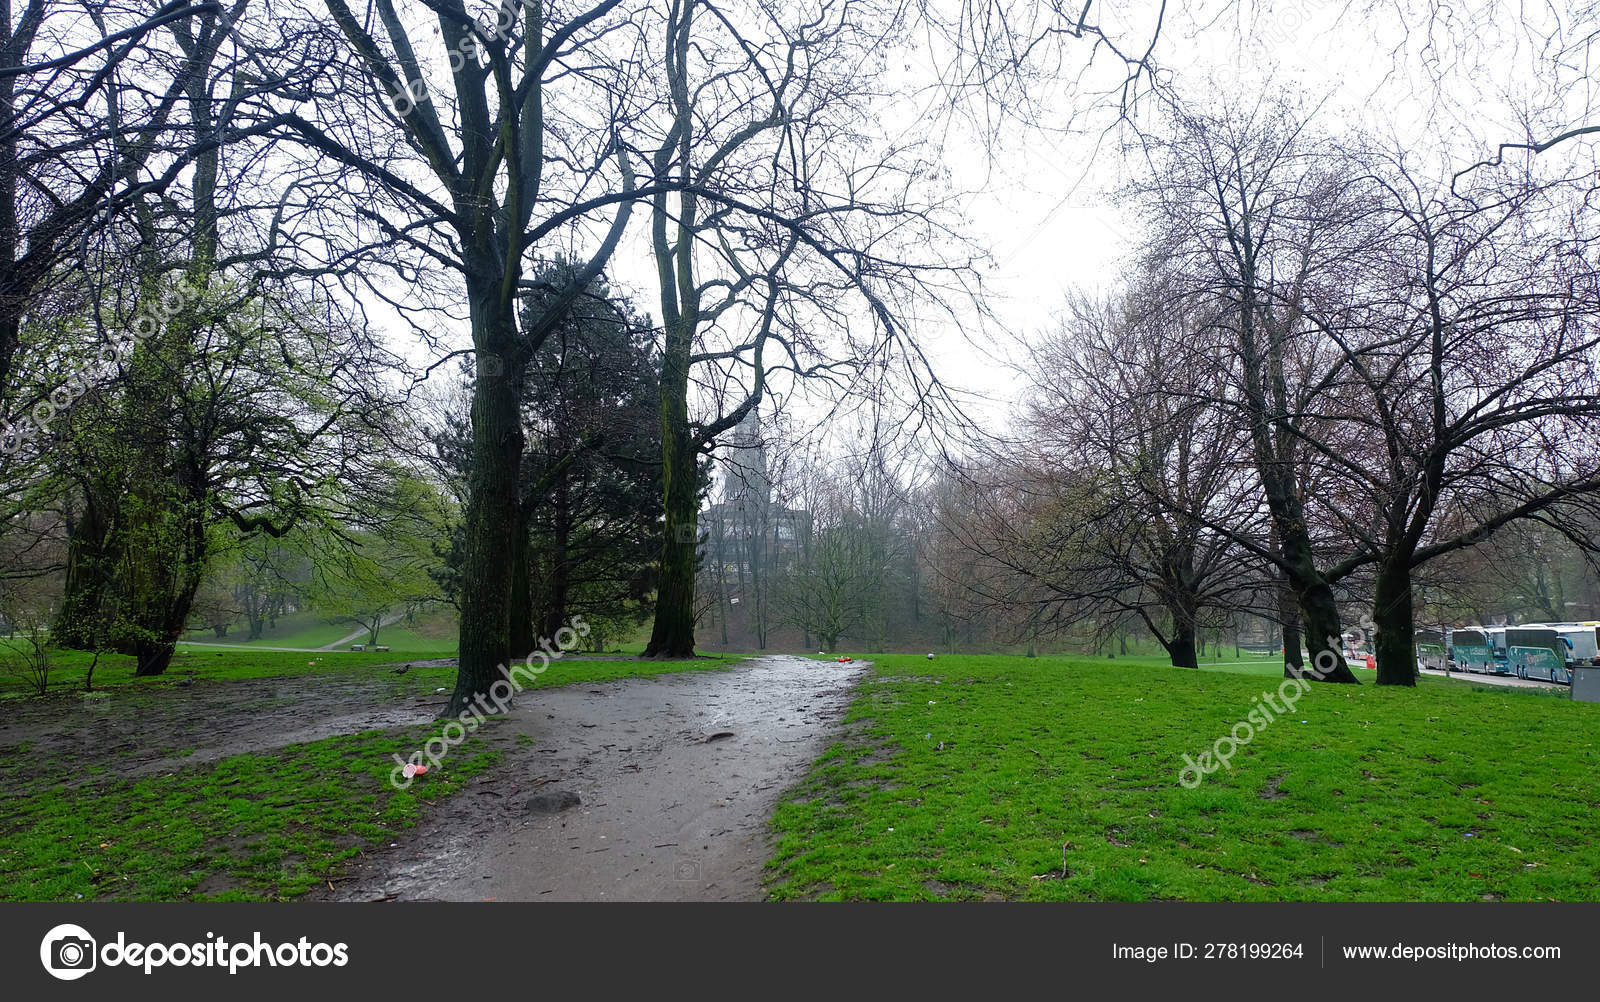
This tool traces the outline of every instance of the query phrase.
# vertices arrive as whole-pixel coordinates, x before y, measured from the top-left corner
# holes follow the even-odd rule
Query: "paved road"
[[[1448,672],[1423,668],[1423,674],[1457,679],[1498,686],[1527,688],[1564,689],[1569,688],[1562,684],[1530,679],[1525,680],[1512,676],[1508,676],[1463,672]]]

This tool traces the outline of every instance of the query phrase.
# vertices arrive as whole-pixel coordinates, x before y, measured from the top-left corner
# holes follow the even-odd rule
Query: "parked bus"
[[[1508,661],[1509,657],[1507,643],[1507,636],[1508,628],[1503,626],[1484,628],[1483,632],[1490,642],[1493,653],[1493,661],[1491,671],[1500,674],[1512,674]]]
[[[1600,665],[1600,622],[1571,622],[1527,624],[1531,626],[1553,629],[1566,641],[1570,651],[1570,661],[1576,665]]]
[[[1424,629],[1416,632],[1414,638],[1417,659],[1420,667],[1431,670],[1449,670],[1448,657],[1448,632],[1431,629]]]
[[[1506,638],[1508,664],[1513,674],[1522,679],[1533,679],[1572,684],[1571,646],[1556,629],[1547,627],[1521,626],[1506,629]]]
[[[1506,669],[1500,646],[1496,641],[1496,627],[1484,626],[1476,626],[1450,632],[1450,653],[1458,671],[1481,672],[1485,674],[1502,674]],[[1499,629],[1499,637],[1504,637],[1506,631]]]

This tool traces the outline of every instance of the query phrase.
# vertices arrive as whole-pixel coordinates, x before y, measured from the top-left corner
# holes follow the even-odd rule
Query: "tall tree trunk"
[[[61,609],[51,629],[52,641],[65,649],[92,650],[101,640],[99,627],[105,595],[108,524],[95,500],[91,494],[86,499],[84,513],[69,527],[63,600]]]
[[[652,249],[658,273],[664,341],[661,369],[661,440],[663,464],[664,522],[655,617],[645,657],[686,659],[694,655],[694,592],[697,561],[699,490],[698,445],[688,412],[688,385],[695,337],[700,319],[701,291],[694,265],[698,212],[697,197],[687,191],[681,192],[676,213],[670,212],[665,188],[652,198]],[[694,178],[692,156],[694,117],[686,70],[691,46],[691,27],[696,4],[675,5],[668,24],[668,68],[673,126],[652,161],[658,177],[674,172],[685,184]]]
[[[1309,537],[1304,530],[1303,512],[1297,498],[1279,499],[1288,510],[1288,517],[1275,519],[1288,577],[1297,599],[1305,632],[1305,646],[1312,659],[1304,677],[1327,682],[1360,684],[1344,660],[1341,622],[1332,588],[1316,567]],[[1275,493],[1268,490],[1269,499]]]
[[[488,695],[492,685],[506,677],[510,648],[512,561],[505,559],[516,547],[521,514],[518,484],[524,442],[520,410],[520,377],[524,362],[516,348],[514,318],[499,315],[499,289],[480,281],[469,281],[477,361],[471,413],[472,449],[465,516],[457,683],[442,717],[457,716],[479,695]],[[483,273],[494,274],[495,268],[484,268]]]
[[[694,656],[694,593],[698,535],[699,473],[687,405],[689,344],[685,341],[671,346],[663,365],[661,421],[665,521],[654,624],[644,657],[669,659],[690,658]]]
[[[1298,678],[1303,675],[1302,640],[1299,603],[1288,577],[1281,573],[1277,575],[1276,597],[1284,657],[1284,678]]]
[[[1175,667],[1197,669],[1198,665],[1196,634],[1192,619],[1185,621],[1175,618],[1173,638],[1165,644],[1171,665]]]
[[[1196,634],[1197,602],[1192,590],[1184,578],[1169,583],[1169,611],[1173,624],[1173,637],[1165,644],[1172,665],[1176,667],[1198,669]]]
[[[143,586],[132,594],[133,621],[137,629],[136,654],[138,661],[135,676],[162,675],[169,665],[177,643],[186,628],[192,607],[209,563],[208,537],[209,487],[194,455],[185,455],[179,458],[176,470],[168,476],[178,502],[148,527],[154,534],[143,539],[135,538],[131,560],[167,561],[167,565],[153,574],[136,574],[134,579]]]
[[[210,561],[207,532],[211,516],[209,472],[212,459],[185,431],[189,424],[181,419],[191,392],[188,384],[197,333],[216,319],[203,304],[185,296],[179,310],[134,355],[145,362],[129,393],[130,426],[143,432],[135,437],[132,493],[142,494],[143,512],[125,539],[131,548],[122,556],[127,614],[138,659],[135,676],[159,676],[168,668]],[[189,261],[183,278],[189,290],[204,290],[216,273],[219,245],[219,212],[216,201],[221,151],[213,147],[195,156],[190,182],[192,196]],[[191,126],[197,135],[209,135],[216,125],[207,71],[222,35],[216,24],[207,20],[197,34],[186,21],[168,26],[194,71],[183,85]],[[155,226],[140,206],[140,230],[147,240],[148,297],[158,297]]]
[[[1409,560],[1392,559],[1380,566],[1376,582],[1373,618],[1377,628],[1374,643],[1377,666],[1377,685],[1415,686],[1416,667],[1414,611]]]
[[[1319,578],[1299,593],[1302,618],[1305,629],[1306,647],[1312,659],[1307,671],[1307,677],[1320,681],[1353,684],[1360,684],[1349,668],[1343,655],[1342,628],[1332,588]]]
[[[1173,638],[1165,644],[1172,666],[1198,669],[1196,625],[1198,614],[1198,601],[1194,585],[1195,576],[1192,547],[1175,544],[1166,549],[1162,564],[1162,585],[1165,592],[1167,610],[1172,620]]]
[[[0,157],[0,419],[6,415],[12,366],[20,344],[21,319],[32,291],[30,277],[20,273],[16,265],[22,251],[18,201],[22,167],[18,140],[22,132],[16,116],[16,93],[19,74],[9,73],[0,77]],[[27,62],[33,39],[32,31],[24,37],[13,36],[14,23],[11,0],[5,0],[0,21],[0,68],[14,70]]]
[[[570,599],[572,510],[569,479],[563,474],[552,487],[553,513],[550,574],[545,584],[546,595],[544,603],[545,617],[541,627],[541,637],[553,639],[568,620],[568,603]]]
[[[534,599],[532,593],[530,519],[524,503],[520,508],[515,542],[511,551],[512,577],[509,616],[509,649],[512,658],[526,658],[537,648],[537,637],[534,625]]]
[[[1297,441],[1287,426],[1288,412],[1284,352],[1281,337],[1270,328],[1259,328],[1255,246],[1246,246],[1241,276],[1244,292],[1240,306],[1239,355],[1244,376],[1242,394],[1248,416],[1253,459],[1271,517],[1273,535],[1281,552],[1285,572],[1300,607],[1311,664],[1306,678],[1330,682],[1359,683],[1343,660],[1340,619],[1331,586],[1316,567],[1295,460]]]

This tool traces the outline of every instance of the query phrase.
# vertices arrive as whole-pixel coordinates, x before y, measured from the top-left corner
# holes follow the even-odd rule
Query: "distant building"
[[[810,513],[773,504],[769,459],[758,416],[754,408],[724,441],[721,499],[702,511],[699,524],[706,537],[704,545],[705,565],[711,567],[721,566],[729,575],[759,574],[789,562],[810,529]]]

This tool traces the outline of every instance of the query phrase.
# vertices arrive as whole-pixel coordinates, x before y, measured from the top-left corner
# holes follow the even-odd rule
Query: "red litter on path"
[[[847,656],[842,656],[837,659],[841,663],[849,663],[853,660]]]
[[[426,765],[407,763],[402,770],[402,774],[407,778],[427,774],[428,768]]]

